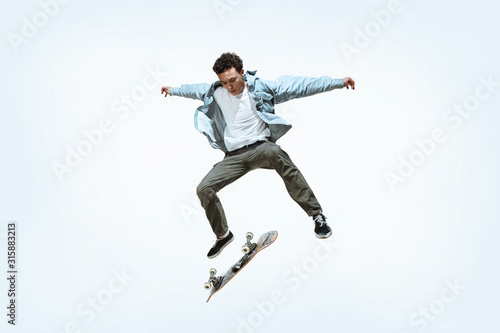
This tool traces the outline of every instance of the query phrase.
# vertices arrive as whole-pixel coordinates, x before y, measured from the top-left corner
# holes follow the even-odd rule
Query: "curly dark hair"
[[[217,74],[223,73],[225,71],[233,67],[235,68],[237,72],[240,72],[243,67],[243,62],[241,58],[233,52],[234,53],[226,52],[221,55],[215,62],[213,68],[214,72]]]

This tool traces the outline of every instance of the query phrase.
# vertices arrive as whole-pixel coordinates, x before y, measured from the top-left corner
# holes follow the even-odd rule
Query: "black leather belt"
[[[249,149],[257,146],[267,141],[257,141],[251,144],[247,145],[246,145],[233,151],[227,152],[226,151],[226,156],[232,156],[243,152]]]

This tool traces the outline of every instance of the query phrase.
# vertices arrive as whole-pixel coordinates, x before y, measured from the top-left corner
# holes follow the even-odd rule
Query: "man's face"
[[[224,88],[232,95],[235,96],[243,92],[245,86],[245,82],[243,79],[243,75],[244,71],[242,68],[240,72],[237,72],[235,68],[231,67],[222,73],[218,74],[217,75]]]

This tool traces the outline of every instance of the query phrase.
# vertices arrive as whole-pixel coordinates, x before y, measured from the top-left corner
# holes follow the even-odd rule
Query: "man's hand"
[[[347,87],[348,90],[350,86],[354,91],[355,87],[355,83],[353,79],[349,77],[345,77],[344,80],[344,87]]]
[[[161,94],[163,95],[165,92],[165,96],[166,98],[169,94],[170,96],[170,89],[173,87],[167,86],[163,86],[161,89]]]

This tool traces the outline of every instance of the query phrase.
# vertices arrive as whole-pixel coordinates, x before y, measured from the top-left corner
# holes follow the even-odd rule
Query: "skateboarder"
[[[207,258],[215,258],[235,238],[229,229],[223,208],[217,194],[222,188],[238,179],[250,171],[259,168],[274,169],[281,177],[291,198],[314,220],[316,238],[329,238],[332,233],[317,199],[301,173],[284,150],[275,142],[292,127],[288,122],[274,113],[274,105],[296,98],[310,96],[315,94],[345,87],[355,89],[355,83],[350,77],[335,79],[326,76],[318,77],[282,76],[273,81],[263,80],[256,76],[256,71],[244,72],[242,59],[234,53],[224,53],[214,62],[213,69],[219,80],[212,83],[186,84],[176,87],[165,86],[160,89],[162,94],[202,100],[204,104],[197,108],[195,115],[195,128],[206,136],[212,147],[222,150],[226,156],[210,170],[197,187],[197,193],[217,240],[207,254]]]

